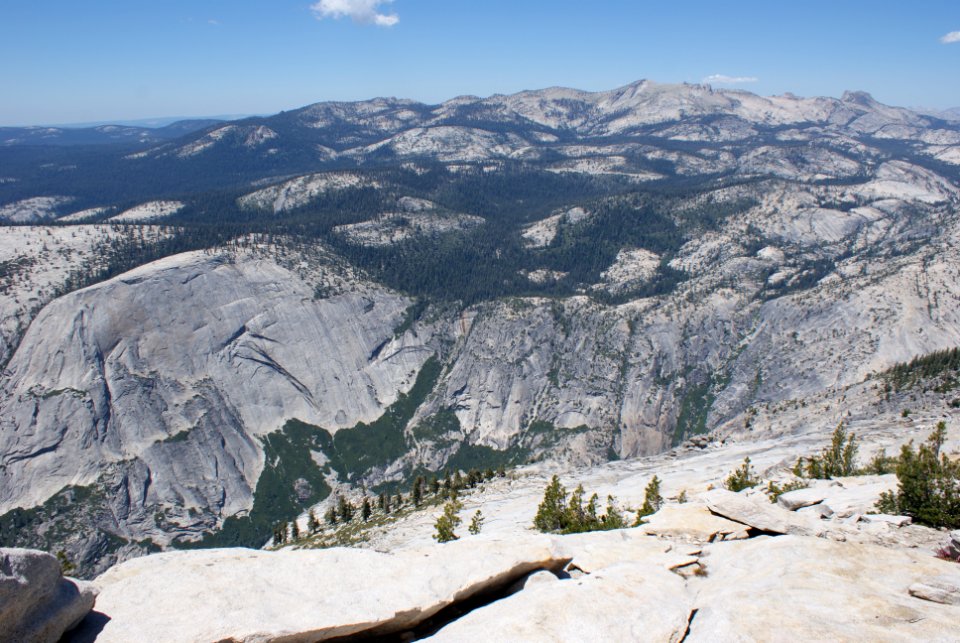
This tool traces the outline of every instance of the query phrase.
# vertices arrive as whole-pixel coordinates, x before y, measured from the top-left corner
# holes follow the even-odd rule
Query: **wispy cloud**
[[[750,76],[731,76],[723,74],[714,74],[703,78],[702,82],[709,84],[741,84],[758,82],[759,78]]]
[[[379,11],[380,5],[392,3],[393,0],[321,0],[310,6],[318,19],[332,18],[337,19],[348,17],[356,23],[384,27],[392,27],[400,21],[396,13],[383,13]]]
[[[206,22],[209,24],[215,26],[219,26],[220,24],[220,22],[218,20],[214,19],[210,19]]]
[[[954,31],[946,34],[939,39],[942,44],[948,44],[960,42],[960,31]]]

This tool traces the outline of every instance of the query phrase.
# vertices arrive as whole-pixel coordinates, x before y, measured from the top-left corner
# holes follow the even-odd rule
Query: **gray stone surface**
[[[788,510],[793,511],[806,507],[821,503],[828,495],[828,490],[823,488],[807,488],[787,492],[780,495],[777,500],[778,505]]]
[[[486,590],[509,587],[512,583],[538,569],[560,570],[570,559],[548,536],[530,536],[510,542],[478,538],[387,554],[366,550],[338,548],[322,550],[268,552],[238,549],[166,553],[133,560],[114,567],[95,581],[101,590],[98,609],[110,618],[97,638],[98,643],[165,640],[203,642],[226,640],[251,643],[260,641],[311,642],[343,636],[397,632],[417,625],[447,606]]]
[[[92,584],[62,577],[59,560],[49,554],[33,550],[9,548],[0,550],[0,639],[25,643],[55,643],[64,632],[76,626],[93,607],[97,594]]]
[[[445,627],[427,640],[436,641],[481,641],[490,640],[513,641],[679,641],[686,629],[693,600],[681,577],[654,565],[634,562],[624,562],[608,566],[587,576],[545,585],[539,585],[476,610]]]
[[[864,514],[859,518],[863,521],[869,523],[885,523],[897,527],[901,527],[912,523],[912,518],[908,516],[881,514]]]
[[[791,512],[769,502],[763,497],[758,496],[751,498],[739,493],[734,493],[724,489],[716,489],[703,494],[702,499],[713,513],[728,519],[748,526],[760,531],[780,534],[815,535],[822,532],[822,528],[813,520],[808,517]]]
[[[709,575],[697,582],[697,614],[693,620],[687,642],[778,640],[815,641],[948,641],[957,639],[956,608],[914,599],[905,590],[915,582],[946,572],[948,564],[922,552],[899,551],[870,545],[836,542],[822,538],[779,536],[708,545],[701,560]]]
[[[909,586],[909,592],[912,596],[937,603],[949,605],[960,605],[960,571],[954,569],[952,573],[944,574],[934,577],[926,578]]]

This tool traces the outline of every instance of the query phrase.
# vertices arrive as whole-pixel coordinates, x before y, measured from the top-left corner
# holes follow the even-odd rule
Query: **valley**
[[[857,91],[837,98],[760,97],[746,92],[643,81],[603,93],[552,89],[485,98],[461,97],[436,106],[395,99],[318,104],[273,116],[209,124],[164,140],[68,145],[6,143],[1,147],[0,218],[3,374],[0,380],[0,533],[2,544],[63,551],[88,578],[125,559],[160,549],[221,545],[264,546],[274,527],[345,491],[406,489],[413,477],[456,468],[578,467],[600,480],[676,448],[697,435],[733,445],[769,468],[851,414],[858,432],[893,448],[913,433],[894,430],[907,401],[884,402],[876,378],[894,365],[960,344],[960,167],[953,161],[960,142],[958,122],[884,105]],[[908,403],[915,412],[956,419],[950,392]],[[389,547],[409,529],[376,537]],[[715,471],[700,462],[689,466],[709,478]]]

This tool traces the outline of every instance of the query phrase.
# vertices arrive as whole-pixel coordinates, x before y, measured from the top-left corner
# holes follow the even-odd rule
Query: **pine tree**
[[[608,495],[606,510],[600,521],[600,528],[607,530],[618,529],[625,527],[626,523],[615,499],[612,495]]]
[[[882,512],[911,516],[916,522],[934,527],[944,527],[950,529],[960,528],[960,462],[951,461],[941,450],[946,438],[946,423],[941,421],[925,442],[915,452],[912,443],[903,446],[896,470],[898,481],[898,492],[884,492],[876,506]]]
[[[337,513],[341,522],[349,522],[352,520],[354,513],[354,507],[343,495],[338,496],[337,505]]]
[[[290,539],[292,543],[300,539],[300,532],[298,524],[296,520],[293,520],[290,527],[291,537]]]
[[[804,466],[804,458],[799,458],[794,468],[794,473],[799,476],[820,479],[828,479],[836,477],[855,475],[856,471],[855,462],[858,446],[855,434],[848,434],[842,421],[836,428],[832,436],[831,445],[823,450],[820,455],[808,458]]]
[[[326,512],[325,517],[326,521],[331,525],[337,525],[337,513],[336,508],[332,507]]]
[[[395,506],[399,509],[403,504],[403,498],[402,493],[398,492],[395,497]]]
[[[319,530],[320,525],[312,509],[308,512],[307,529],[310,535],[316,534]]]
[[[473,516],[470,524],[468,528],[469,533],[473,535],[477,535],[481,532],[482,526],[485,519],[480,509],[478,509]]]
[[[364,522],[368,521],[371,515],[372,511],[368,496],[364,496],[363,498],[361,510],[361,517]]]
[[[642,518],[655,513],[663,506],[664,499],[661,494],[660,488],[661,482],[655,474],[645,489],[645,495],[644,502],[637,514],[635,526],[642,524]]]
[[[389,510],[387,498],[385,493],[381,492],[379,495],[378,504],[379,508],[383,513],[388,514]]]
[[[543,532],[559,532],[566,528],[568,523],[566,513],[567,492],[561,484],[558,476],[554,475],[545,490],[544,497],[538,508],[534,521],[534,527]]]
[[[430,484],[432,495],[438,495],[440,488],[440,482],[436,476],[433,476]]]
[[[451,501],[444,505],[443,512],[437,519],[435,523],[436,533],[432,536],[439,543],[443,543],[458,539],[455,530],[462,522],[458,515],[459,510],[462,509],[462,504],[456,501]]]
[[[415,507],[419,508],[422,501],[422,489],[424,481],[422,476],[418,476],[415,480],[411,492],[412,501]]]

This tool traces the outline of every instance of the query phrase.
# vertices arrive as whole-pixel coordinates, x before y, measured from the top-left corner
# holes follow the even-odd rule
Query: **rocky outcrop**
[[[798,515],[771,504],[763,498],[750,498],[722,489],[717,489],[704,494],[703,500],[712,513],[761,532],[776,534],[816,535],[821,531],[816,521],[807,516]]]
[[[341,637],[385,635],[413,629],[451,605],[503,590],[535,570],[562,570],[570,556],[547,536],[521,538],[515,542],[495,541],[457,542],[431,548],[390,553],[351,549],[267,552],[241,549],[162,554],[121,563],[95,581],[101,592],[97,609],[110,618],[95,639],[100,643],[155,640],[256,642],[269,641],[311,642]]]
[[[54,557],[44,552],[21,549],[0,549],[0,639],[25,643],[55,643],[67,631],[77,626],[94,606],[97,590],[89,583],[63,577],[59,561]]]
[[[948,605],[960,605],[960,572],[954,570],[952,574],[944,574],[930,578],[926,578],[910,586],[909,591],[912,596],[937,603]]]
[[[0,387],[0,512],[41,504],[65,488],[78,489],[117,537],[167,544],[177,534],[195,535],[218,526],[224,518],[248,510],[265,461],[262,437],[281,428],[286,420],[296,418],[325,428],[329,433],[376,419],[411,386],[433,350],[413,335],[393,336],[411,301],[365,282],[332,263],[285,265],[255,252],[209,254],[198,252],[168,258],[59,299],[45,308],[29,329]],[[77,551],[70,558],[81,561],[86,553]]]
[[[927,554],[860,544],[842,543],[820,538],[780,536],[709,545],[700,561],[706,565],[707,575],[697,585],[696,615],[691,622],[687,641],[747,640],[773,640],[787,635],[791,640],[950,640],[956,637],[955,608],[916,599],[906,591],[909,586],[928,575],[944,572],[947,564]]]
[[[643,562],[621,562],[577,579],[536,586],[476,610],[449,625],[427,640],[434,641],[467,641],[488,640],[493,633],[499,640],[519,641],[636,640],[672,642],[681,640],[686,629],[693,600],[680,576]]]

